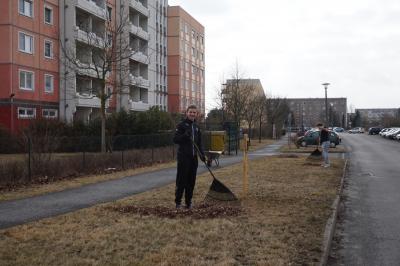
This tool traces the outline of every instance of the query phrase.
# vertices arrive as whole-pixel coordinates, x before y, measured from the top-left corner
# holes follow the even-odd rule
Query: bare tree
[[[231,78],[227,80],[226,84],[221,93],[222,93],[223,102],[225,105],[226,110],[226,114],[235,122],[238,128],[240,128],[241,121],[243,117],[248,100],[251,95],[251,91],[252,87],[242,77],[241,71],[238,64],[236,62],[234,73]]]
[[[275,97],[267,97],[265,108],[266,108],[267,119],[272,131],[272,137],[275,138],[277,137],[276,130],[277,125],[281,125],[283,126],[285,120],[290,111],[289,107],[285,98]]]
[[[90,97],[97,97],[100,101],[101,135],[101,151],[106,152],[106,109],[109,104],[112,95],[129,93],[130,79],[130,64],[129,59],[135,54],[141,54],[148,46],[130,42],[129,29],[131,25],[128,11],[122,9],[118,11],[118,17],[112,19],[105,9],[106,21],[95,26],[91,24],[86,16],[77,16],[76,20],[77,42],[69,42],[62,47],[64,63],[68,73],[72,73],[71,77],[84,84],[81,92]]]

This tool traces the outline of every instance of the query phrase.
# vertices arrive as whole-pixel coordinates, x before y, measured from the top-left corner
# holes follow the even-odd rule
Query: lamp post
[[[328,117],[328,108],[327,93],[328,85],[329,87],[330,83],[323,83],[322,85],[324,86],[325,92],[325,122],[326,126],[330,126],[327,124],[329,124]]]

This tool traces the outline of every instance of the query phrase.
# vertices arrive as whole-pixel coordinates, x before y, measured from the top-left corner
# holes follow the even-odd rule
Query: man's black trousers
[[[180,206],[183,194],[185,192],[185,205],[190,206],[192,202],[193,191],[195,186],[197,169],[198,167],[198,161],[197,156],[191,157],[193,156],[178,156],[177,171],[176,185],[175,198],[175,203]]]

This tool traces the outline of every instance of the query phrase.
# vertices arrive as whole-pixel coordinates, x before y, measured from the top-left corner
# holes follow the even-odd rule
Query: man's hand
[[[207,158],[206,159],[205,155],[200,153],[199,156],[201,161],[204,162],[205,162]]]

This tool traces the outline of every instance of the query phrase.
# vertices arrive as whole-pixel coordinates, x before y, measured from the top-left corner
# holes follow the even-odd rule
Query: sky
[[[298,98],[325,98],[324,82],[330,83],[327,90],[328,97],[346,97],[349,108],[400,108],[400,0],[337,0],[333,1],[317,0],[169,0],[169,5],[179,5],[189,13],[205,27],[206,85],[206,110],[218,107],[217,93],[225,79],[232,77],[237,64],[243,78],[256,78],[260,80],[267,95],[275,97]]]

